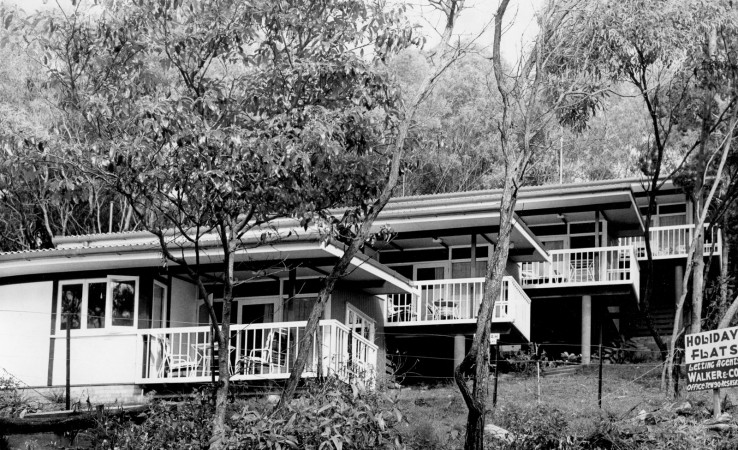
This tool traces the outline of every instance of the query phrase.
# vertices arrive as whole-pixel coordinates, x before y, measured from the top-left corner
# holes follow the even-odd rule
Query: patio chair
[[[271,330],[264,341],[263,347],[258,348],[254,348],[249,351],[248,355],[243,357],[241,361],[246,370],[246,374],[255,374],[256,365],[260,365],[260,373],[263,373],[263,367],[268,365],[270,374],[275,364],[272,363],[273,346],[275,331]]]
[[[185,378],[197,373],[200,361],[196,356],[194,358],[189,352],[189,347],[185,348],[184,353],[180,352],[174,352],[168,337],[162,339],[163,345],[162,365],[159,369],[159,376],[162,378],[166,377],[168,372],[169,377],[173,377],[173,373],[177,373],[180,378],[184,370]]]
[[[416,320],[416,315],[412,308],[412,303],[396,303],[392,300],[388,300],[388,307],[387,312],[388,322],[394,323],[395,322],[402,322]]]

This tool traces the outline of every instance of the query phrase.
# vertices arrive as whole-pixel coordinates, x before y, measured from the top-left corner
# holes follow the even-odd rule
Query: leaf
[[[342,450],[343,443],[339,439],[337,436],[333,436],[332,438],[331,436],[331,441],[332,441],[336,450]]]

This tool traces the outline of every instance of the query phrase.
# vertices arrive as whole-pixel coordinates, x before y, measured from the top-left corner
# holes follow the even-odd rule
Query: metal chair
[[[165,337],[162,339],[163,347],[162,365],[159,369],[158,374],[160,378],[166,378],[168,373],[170,379],[176,371],[181,378],[183,370],[186,377],[190,377],[194,371],[195,375],[200,364],[200,359],[191,355],[188,348],[184,353],[180,352],[173,352],[169,337]]]
[[[269,372],[271,372],[274,365],[272,362],[273,346],[274,338],[275,334],[274,330],[269,331],[262,347],[258,348],[254,348],[249,351],[248,355],[243,357],[242,362],[245,366],[246,370],[246,374],[255,374],[256,365],[260,365],[260,373],[263,373],[263,366],[269,366]]]

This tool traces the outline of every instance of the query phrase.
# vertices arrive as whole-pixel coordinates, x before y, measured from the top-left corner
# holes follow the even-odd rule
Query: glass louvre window
[[[374,340],[375,328],[375,321],[351,305],[347,305],[347,313],[346,324],[355,332],[371,342]]]
[[[83,289],[84,285],[81,283],[79,284],[71,284],[63,285],[61,291],[61,311],[62,313],[60,319],[62,331],[67,329],[67,323],[70,323],[70,329],[80,329],[81,325],[80,317],[83,297]]]
[[[105,328],[105,323],[106,297],[107,291],[107,282],[101,282],[99,283],[89,283],[87,291],[87,329]]]
[[[112,300],[112,326],[133,326],[134,320],[135,296],[136,281],[132,280],[114,280],[111,282]]]

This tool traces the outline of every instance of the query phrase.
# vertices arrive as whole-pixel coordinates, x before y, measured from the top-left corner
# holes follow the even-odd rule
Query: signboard
[[[500,337],[500,333],[490,333],[489,337],[490,339],[490,345],[496,345]]]
[[[733,327],[685,335],[685,361],[687,365],[687,391],[694,391],[738,386],[738,327]]]

